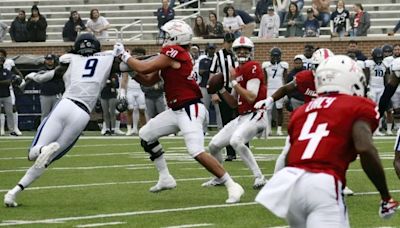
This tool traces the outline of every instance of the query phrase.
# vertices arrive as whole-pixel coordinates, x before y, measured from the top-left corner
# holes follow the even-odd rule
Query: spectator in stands
[[[313,9],[309,8],[308,10],[307,8],[307,17],[305,21],[304,22],[304,37],[319,37],[320,33],[320,27],[319,22],[314,16],[314,14]]]
[[[400,21],[398,21],[396,25],[393,29],[392,31],[388,32],[389,37],[390,36],[394,36],[394,35],[400,28]]]
[[[361,3],[355,3],[353,7],[355,14],[351,19],[352,29],[353,29],[350,35],[354,37],[363,36],[367,36],[368,29],[369,29],[371,24],[370,15],[368,12],[364,11],[363,7]]]
[[[162,0],[162,7],[158,9],[156,13],[158,23],[159,33],[160,31],[159,36],[161,38],[163,38],[165,34],[164,33],[161,29],[162,26],[169,21],[174,19],[175,15],[175,13],[174,9],[169,6],[169,1],[167,0]]]
[[[208,34],[207,31],[205,23],[203,17],[199,15],[200,16],[197,16],[195,20],[195,24],[193,28],[193,32],[195,37],[207,37]]]
[[[328,26],[330,19],[330,10],[329,8],[330,4],[330,0],[313,0],[312,3],[312,8],[314,16],[320,21],[320,23],[321,27],[325,27]]]
[[[290,0],[273,0],[275,1],[274,5],[275,5],[277,12],[278,17],[279,15],[280,21],[280,26],[282,26],[284,19],[287,13],[288,7],[289,9]]]
[[[279,36],[280,19],[278,15],[274,12],[274,7],[269,5],[268,9],[268,13],[262,16],[262,18],[260,24],[260,28],[258,36],[260,38],[278,38]]]
[[[26,26],[27,26],[25,14],[25,10],[20,10],[18,13],[18,15],[11,24],[10,32],[11,40],[14,42],[28,42],[29,40],[29,35],[28,30]]]
[[[286,37],[302,37],[303,35],[303,31],[304,21],[303,17],[299,11],[298,8],[297,4],[293,3],[291,3],[289,7],[289,11],[285,18],[285,19],[282,26],[286,28]]]
[[[259,0],[256,5],[255,14],[255,19],[256,23],[260,23],[263,15],[267,13],[268,12],[268,8],[269,6],[273,6],[273,0]]]
[[[62,36],[64,41],[70,41],[74,42],[77,36],[81,31],[85,31],[86,29],[86,27],[79,14],[77,11],[71,11],[69,19],[65,24],[63,30]]]
[[[8,25],[1,21],[0,22],[0,42],[4,42],[3,41],[8,31]]]
[[[348,36],[348,32],[350,29],[350,17],[349,11],[345,8],[345,4],[343,0],[339,0],[336,5],[336,9],[331,15],[330,24],[331,36],[334,37],[341,37]]]
[[[350,40],[348,46],[347,51],[350,52],[354,52],[356,56],[356,59],[359,60],[363,61],[367,60],[367,57],[358,49],[358,45],[357,41],[353,40]]]
[[[102,41],[106,41],[108,38],[108,33],[107,31],[110,26],[110,24],[107,19],[100,15],[99,10],[97,9],[92,9],[90,12],[90,19],[87,21],[86,26],[87,30],[93,33],[97,39],[101,42]]]
[[[243,10],[236,9],[235,11],[237,15],[239,15],[242,20],[244,24],[244,26],[242,32],[244,36],[249,37],[253,36],[254,28],[255,30],[256,26],[255,19],[245,11]]]
[[[33,5],[31,9],[31,15],[27,23],[27,28],[29,35],[29,41],[34,42],[45,42],[47,37],[46,32],[47,27],[47,23],[46,18],[42,15],[41,15],[37,5]]]
[[[27,28],[26,14],[24,10],[19,10],[18,15],[12,22],[10,30],[9,29],[11,40],[14,42],[28,42],[29,40],[29,36]]]
[[[228,6],[226,9],[225,16],[223,19],[223,23],[222,23],[224,27],[224,31],[227,33],[233,33],[235,37],[236,38],[240,37],[242,33],[242,29],[244,28],[244,23],[240,16],[237,15],[233,6]]]
[[[50,80],[40,84],[40,94],[41,116],[41,122],[45,119],[58,102],[62,95],[65,89],[64,82],[62,78],[53,78]],[[47,54],[44,59],[44,67],[40,70],[49,71],[54,69],[57,65],[57,57],[53,54]]]
[[[213,39],[216,38],[223,38],[224,36],[224,31],[222,23],[218,21],[217,16],[214,12],[210,12],[209,15],[209,22],[206,27],[208,35],[207,38]]]
[[[303,8],[304,4],[304,0],[291,0],[291,3],[295,3],[298,7],[298,9],[300,12]]]

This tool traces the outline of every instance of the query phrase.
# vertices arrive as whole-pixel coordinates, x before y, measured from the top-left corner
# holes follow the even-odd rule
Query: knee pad
[[[239,146],[244,145],[245,145],[245,144],[244,140],[240,137],[236,137],[235,136],[231,137],[230,141],[230,145],[236,150]]]
[[[142,139],[141,140],[141,146],[144,148],[145,152],[149,153],[150,155],[150,160],[154,161],[157,158],[161,156],[164,152],[161,145],[160,145],[159,141],[156,141],[152,143],[149,143]]]
[[[211,154],[213,155],[218,154],[221,149],[220,147],[219,147],[215,144],[211,142],[210,143],[208,146],[208,149]]]

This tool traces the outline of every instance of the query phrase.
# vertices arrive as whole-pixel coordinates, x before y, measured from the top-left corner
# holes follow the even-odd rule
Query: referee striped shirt
[[[213,74],[217,73],[222,72],[224,76],[224,88],[230,92],[232,87],[229,82],[230,82],[229,77],[229,68],[231,67],[236,68],[238,64],[235,61],[234,56],[232,52],[227,50],[224,47],[214,54],[214,55],[210,68],[210,73],[214,73]]]

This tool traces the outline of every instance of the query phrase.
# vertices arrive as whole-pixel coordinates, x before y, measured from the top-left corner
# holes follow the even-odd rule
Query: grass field
[[[178,185],[176,189],[155,194],[148,192],[149,188],[157,182],[158,174],[153,165],[142,150],[137,137],[97,137],[83,136],[66,156],[53,164],[39,180],[19,195],[18,201],[22,206],[15,208],[0,207],[0,226],[35,227],[95,227],[100,226],[123,227],[286,227],[286,222],[275,217],[264,208],[253,201],[258,191],[252,189],[253,178],[250,172],[240,160],[223,164],[235,180],[242,184],[246,192],[239,204],[230,205],[224,204],[227,194],[224,187],[204,188],[199,186],[211,176],[186,153],[183,141],[180,137],[167,137],[162,140],[170,170]],[[400,214],[385,222],[378,217],[379,196],[356,160],[347,173],[348,185],[357,194],[346,199],[352,227],[400,227]],[[14,138],[0,137],[0,186],[1,200],[6,192],[15,185],[32,163],[26,160],[27,150],[32,140],[32,136]],[[257,139],[252,142],[253,151],[260,166],[267,177],[271,176],[276,158],[285,142],[283,137],[266,140]],[[392,166],[394,137],[389,138],[380,138],[375,140],[386,171],[386,175],[393,197],[400,200],[400,182],[395,174]]]

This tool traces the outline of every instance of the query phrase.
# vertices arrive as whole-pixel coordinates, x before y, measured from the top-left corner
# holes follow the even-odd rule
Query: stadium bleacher
[[[41,14],[46,16],[48,24],[47,33],[48,37],[47,41],[62,41],[62,29],[69,16],[70,10],[78,10],[83,20],[87,20],[89,13],[92,8],[98,8],[101,14],[109,20],[113,29],[110,30],[110,39],[122,38],[127,40],[138,39],[153,39],[158,33],[157,24],[157,20],[153,13],[161,6],[161,0],[149,0],[145,2],[128,0],[112,0],[114,1],[100,0],[95,1],[87,0],[39,0],[35,1],[29,0],[2,0],[0,3],[0,12],[2,21],[10,25],[13,20],[16,16],[19,9],[24,9],[30,16],[30,10],[33,4],[38,4]],[[368,0],[363,2],[364,9],[371,14],[371,27],[368,36],[385,36],[387,32],[393,28],[399,19],[398,15],[400,11],[400,1],[396,0],[388,0],[376,1]],[[175,6],[176,17],[183,19],[192,24],[193,19],[199,14],[205,17],[207,17],[209,11],[219,11],[220,21],[223,17],[222,10],[223,6],[228,3],[233,3],[237,8],[246,9],[250,13],[254,14],[255,5],[255,1],[238,0],[234,1],[228,0],[209,0],[201,4],[200,8],[186,8],[181,5]],[[345,2],[348,10],[352,11],[352,4],[360,1],[350,0]],[[303,12],[311,6],[311,0],[306,0]],[[335,6],[332,0],[331,9],[333,10]],[[8,34],[5,41],[11,41]],[[282,36],[285,29],[280,29]],[[329,30],[329,28],[322,28],[322,30]],[[122,30],[123,36],[120,36]]]

